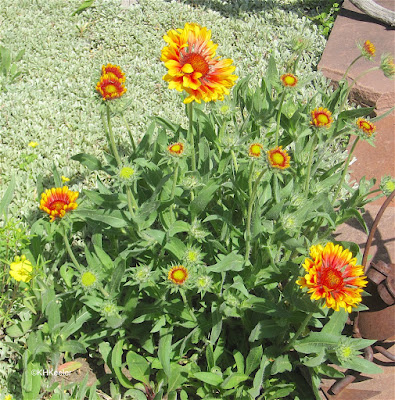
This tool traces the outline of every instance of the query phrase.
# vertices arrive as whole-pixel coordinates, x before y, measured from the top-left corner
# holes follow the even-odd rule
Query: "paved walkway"
[[[378,63],[382,53],[391,53],[394,57],[395,43],[395,31],[365,15],[350,3],[346,0],[336,21],[320,63],[319,67],[326,76],[336,82],[342,77],[349,64],[359,53],[356,42],[364,43],[367,39],[376,45],[376,64],[363,59],[358,62],[350,71],[351,78],[355,78],[362,72]],[[364,176],[369,179],[374,177],[378,179],[377,188],[382,176],[389,175],[395,178],[395,164],[394,160],[395,148],[394,140],[395,126],[395,111],[377,123],[376,148],[364,142],[358,144],[354,154],[357,160],[350,168],[352,178],[358,181]],[[336,396],[331,394],[330,389],[335,380],[324,380],[322,389],[322,398],[333,400],[395,400],[395,363],[390,361],[380,354],[375,354],[374,361],[383,368],[383,374],[368,376],[362,375],[352,384]],[[361,79],[352,92],[352,99],[362,105],[375,106],[375,115],[382,115],[395,104],[395,83],[384,76],[381,71],[374,71]],[[370,251],[371,261],[381,260],[387,263],[395,263],[395,201],[392,201],[382,218],[377,231]],[[367,235],[357,221],[353,220],[340,226],[336,234],[336,240],[347,240],[356,242],[363,252],[367,238]],[[365,208],[364,220],[370,229],[384,199],[368,204]],[[385,341],[384,345],[391,353],[395,355],[395,331],[394,336]],[[395,11],[395,0],[374,0],[378,4]]]

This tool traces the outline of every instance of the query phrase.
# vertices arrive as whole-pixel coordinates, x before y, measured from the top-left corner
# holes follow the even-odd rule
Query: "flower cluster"
[[[22,255],[22,256],[18,257],[20,256],[15,257],[14,261],[10,265],[10,269],[9,273],[11,277],[12,277],[17,281],[22,281],[26,283],[30,281],[32,279],[33,275],[32,276],[33,267],[30,261],[26,259],[26,256]]]
[[[207,102],[219,100],[223,100],[224,96],[229,94],[229,90],[234,84],[237,76],[232,74],[236,68],[230,64],[234,62],[230,59],[219,60],[215,55],[217,46],[211,39],[211,32],[205,28],[193,23],[186,23],[183,29],[171,30],[163,37],[168,45],[162,49],[161,59],[169,72],[162,78],[169,83],[169,89],[175,89],[180,92],[184,91],[189,95],[184,101],[184,103],[189,103],[193,101],[201,102],[201,100]]]
[[[126,93],[127,89],[124,85],[125,80],[125,76],[120,67],[116,65],[110,64],[105,65],[107,66],[102,65],[102,74],[100,79],[96,86],[96,89],[100,94],[104,100],[110,100],[115,99],[120,97]]]

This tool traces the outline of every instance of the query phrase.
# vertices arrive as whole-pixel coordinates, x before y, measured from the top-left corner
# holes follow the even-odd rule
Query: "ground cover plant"
[[[350,338],[343,330],[348,313],[361,307],[361,294],[366,281],[358,261],[358,248],[352,243],[334,243],[330,235],[338,225],[352,216],[364,223],[358,211],[366,202],[372,183],[363,181],[354,189],[345,180],[353,150],[344,161],[327,150],[337,149],[336,142],[353,135],[354,149],[360,139],[374,141],[374,121],[367,118],[372,109],[346,110],[345,105],[350,86],[345,79],[336,91],[318,90],[316,96],[301,99],[304,84],[299,66],[309,42],[295,41],[285,63],[270,56],[263,79],[236,76],[235,60],[214,57],[217,49],[207,28],[190,22],[169,29],[159,47],[162,72],[169,88],[181,93],[173,99],[186,118],[154,116],[139,141],[127,117],[131,108],[129,76],[122,67],[107,62],[98,65],[88,82],[105,144],[100,155],[78,151],[69,158],[81,164],[81,170],[94,171],[93,184],[85,183],[84,189],[69,188],[59,166],[51,166],[51,176],[35,177],[40,214],[32,219],[29,228],[24,230],[12,216],[12,202],[17,191],[16,179],[12,178],[0,202],[0,212],[4,217],[1,247],[3,293],[1,322],[7,348],[13,350],[16,364],[7,381],[7,391],[24,399],[49,398],[223,399],[317,398],[321,376],[342,376],[329,363],[368,373],[379,372],[379,368],[359,357],[360,350],[373,341]],[[368,41],[361,45],[361,58],[374,59],[375,46]],[[393,75],[393,61],[385,56],[379,66],[387,76]],[[87,360],[98,381],[85,376]],[[394,182],[386,179],[387,191]]]

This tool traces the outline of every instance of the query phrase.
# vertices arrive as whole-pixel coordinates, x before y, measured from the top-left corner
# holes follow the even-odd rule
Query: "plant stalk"
[[[123,113],[121,113],[121,116],[124,122],[126,128],[128,132],[129,138],[131,142],[133,148],[133,152],[136,152],[136,146],[132,133],[130,129],[130,127]]]
[[[284,353],[292,348],[295,342],[299,337],[305,329],[312,317],[314,313],[315,312],[309,312],[311,313],[307,314],[304,320],[295,334],[287,345],[282,349],[281,354]]]
[[[188,132],[191,149],[191,157],[192,171],[196,171],[196,160],[195,147],[193,131],[193,102],[191,102],[187,104],[187,114],[189,122],[188,128]]]
[[[317,132],[315,132],[315,134],[313,138],[313,142],[310,150],[308,164],[307,175],[305,183],[304,190],[306,194],[306,196],[308,196],[309,186],[310,182],[311,168],[312,167],[314,151],[317,143]]]
[[[258,185],[262,177],[265,172],[265,168],[264,170],[262,170],[260,174],[256,180],[253,187],[248,206],[247,216],[246,235],[246,245],[245,260],[246,264],[249,259],[249,255],[251,247],[251,224],[252,212],[255,199],[257,193]]]
[[[108,104],[106,104],[107,120],[108,133],[110,144],[111,149],[114,157],[115,157],[118,167],[122,166],[121,165],[121,160],[116,146],[114,137],[112,129],[110,112],[110,108]]]
[[[276,148],[278,146],[279,136],[279,131],[280,127],[281,117],[282,108],[285,96],[286,90],[284,89],[280,99],[279,109],[278,112],[276,124],[275,140],[275,144]]]

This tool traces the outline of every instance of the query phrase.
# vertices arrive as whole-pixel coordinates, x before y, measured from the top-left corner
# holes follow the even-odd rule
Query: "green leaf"
[[[315,367],[316,372],[322,375],[324,375],[333,378],[343,378],[344,376],[344,374],[340,371],[331,366],[324,364],[320,364]]]
[[[127,396],[131,396],[131,399],[134,400],[147,400],[147,398],[145,394],[141,391],[136,389],[129,389],[125,394],[126,398]]]
[[[112,259],[111,258],[100,246],[94,245],[95,252],[102,264],[108,272],[112,271],[114,268],[114,264]]]
[[[126,359],[129,371],[133,379],[137,380],[148,385],[149,383],[149,377],[151,372],[150,363],[142,356],[130,350],[127,354]]]
[[[347,110],[343,111],[339,114],[338,118],[343,119],[352,119],[360,117],[368,116],[370,114],[374,111],[374,107],[369,107],[367,108],[362,108]]]
[[[85,308],[87,307],[83,307],[79,312],[78,314],[73,314],[73,315],[66,325],[62,328],[59,334],[63,339],[64,340],[65,340],[71,335],[79,330],[85,322],[92,318],[92,314]]]
[[[354,357],[350,359],[345,361],[341,361],[341,366],[345,368],[354,370],[362,373],[371,374],[376,374],[381,373],[383,372],[381,368],[377,365],[363,358],[358,357]]]
[[[62,344],[59,349],[62,352],[68,352],[72,354],[73,355],[79,353],[86,353],[86,349],[84,345],[83,345],[79,342],[75,340],[69,340],[71,341],[67,341]]]
[[[76,215],[84,219],[89,219],[106,224],[112,227],[117,228],[122,228],[128,226],[128,224],[121,212],[113,211],[108,212],[104,210],[94,210],[78,208],[72,212]]]
[[[223,378],[219,375],[211,372],[197,372],[193,374],[194,377],[199,380],[213,386],[218,386],[223,382]]]
[[[4,215],[8,215],[7,214],[8,207],[12,200],[14,194],[15,186],[15,177],[14,174],[11,178],[10,182],[7,189],[4,194],[2,200],[1,198],[0,207],[0,216]]]
[[[292,371],[292,365],[289,359],[289,355],[285,354],[280,356],[276,358],[272,365],[271,370],[271,372],[273,375],[287,371]]]
[[[171,332],[168,332],[164,330],[162,330],[160,340],[159,339],[158,357],[164,371],[168,378],[169,378],[171,373],[170,362],[171,351],[172,341],[172,336]]]
[[[209,182],[208,182],[206,186],[199,192],[197,196],[190,204],[190,209],[191,213],[195,216],[198,216],[207,206],[214,196],[215,193],[219,187],[219,185],[214,183],[213,181]]]
[[[244,267],[244,260],[243,256],[235,252],[232,252],[224,257],[216,264],[206,268],[210,271],[219,273],[229,271],[242,271]]]
[[[252,330],[248,340],[252,342],[263,339],[264,338],[270,338],[278,336],[283,330],[284,328],[277,325],[274,321],[270,320],[262,320],[258,322],[258,323],[253,330]]]
[[[174,391],[180,388],[181,388],[182,384],[188,380],[188,375],[186,369],[187,367],[174,363],[172,363],[171,366],[171,371],[170,376],[168,379],[168,392],[171,393],[175,393],[175,395],[174,399],[177,399],[177,395]]]
[[[26,321],[20,321],[9,326],[6,330],[8,336],[13,338],[17,338],[22,336],[31,328],[32,324],[32,320],[28,320]]]
[[[82,12],[88,8],[91,7],[94,1],[95,0],[84,0],[80,5],[71,15],[72,16],[73,16]]]
[[[339,311],[334,311],[331,316],[328,322],[323,328],[321,331],[323,334],[338,335],[340,336],[344,328],[346,322],[348,318],[348,313],[342,308],[341,307]]]
[[[121,369],[122,365],[123,343],[123,338],[122,340],[118,341],[114,347],[111,354],[111,363],[112,369],[117,377],[119,382],[126,388],[134,388],[134,386],[122,372]]]
[[[126,266],[126,261],[121,259],[120,258],[118,266],[115,268],[111,277],[110,287],[109,288],[110,295],[116,294],[119,290],[119,287],[123,277],[124,277]]]
[[[59,324],[61,320],[60,313],[60,307],[55,298],[54,300],[50,301],[47,306],[45,312],[48,321],[48,325],[51,332],[55,330],[55,326]]]
[[[236,387],[242,382],[246,381],[249,377],[250,376],[240,373],[233,373],[222,382],[221,387],[223,389],[231,389]]]
[[[262,345],[258,345],[260,346],[252,347],[246,359],[246,365],[245,374],[250,376],[253,371],[259,366],[263,355],[263,350]]]
[[[326,349],[338,344],[340,337],[337,335],[326,334],[321,332],[313,332],[306,338],[295,342],[294,347],[296,351],[307,354],[314,353],[319,353],[323,348]]]
[[[263,355],[260,363],[260,367],[256,374],[255,374],[253,382],[253,386],[248,392],[252,397],[253,399],[257,398],[260,393],[262,385],[263,380],[265,375],[265,371],[269,364],[269,362],[268,358],[264,355]]]
[[[165,245],[164,249],[172,253],[177,259],[181,260],[185,252],[186,248],[186,247],[183,241],[176,237],[172,237],[169,242]]]
[[[103,167],[100,161],[95,157],[91,155],[83,153],[78,154],[71,157],[72,160],[79,161],[82,165],[86,166],[89,170],[94,171],[99,170],[103,170]]]

